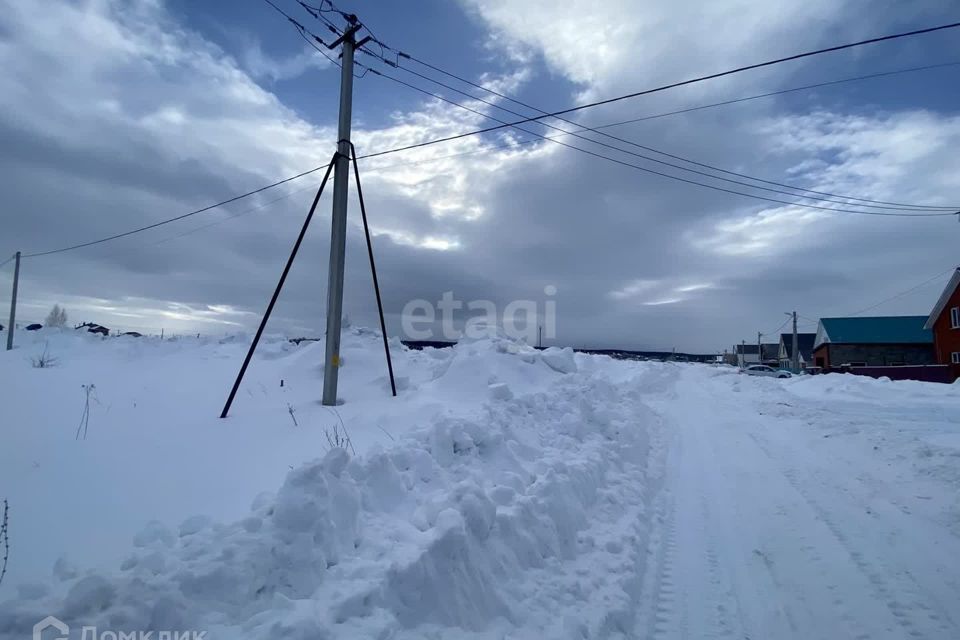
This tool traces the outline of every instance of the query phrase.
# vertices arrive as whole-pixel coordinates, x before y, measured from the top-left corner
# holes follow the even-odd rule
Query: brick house
[[[940,364],[950,365],[953,380],[960,378],[960,268],[957,267],[948,283],[926,321],[924,328],[933,332],[935,360]]]
[[[846,365],[865,367],[936,364],[931,330],[925,328],[926,316],[887,316],[876,317],[821,318],[819,322],[813,349],[813,362],[815,366],[828,368]]]

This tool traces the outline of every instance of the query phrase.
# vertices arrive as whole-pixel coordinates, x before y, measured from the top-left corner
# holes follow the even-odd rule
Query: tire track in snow
[[[715,627],[718,631],[718,638],[743,638],[747,636],[743,631],[743,623],[738,599],[730,584],[729,578],[723,570],[717,553],[714,536],[704,528],[703,533],[707,544],[706,555],[711,584],[715,585],[716,592],[722,594],[722,599],[715,603],[714,612]],[[706,523],[709,512],[705,490],[701,494],[701,507]]]
[[[745,637],[738,602],[720,561],[711,530],[714,526],[707,504],[703,477],[687,472],[698,466],[698,452],[684,445],[682,434],[675,428],[668,462],[671,472],[668,485],[658,498],[655,521],[657,525],[649,548],[650,574],[645,584],[645,612],[642,618],[642,636],[667,640],[713,638],[719,640]]]
[[[672,580],[672,570],[669,566],[671,560],[668,556],[671,552],[673,524],[670,520],[670,509],[666,504],[673,496],[661,495],[658,500],[658,506],[653,520],[654,526],[647,549],[647,569],[642,594],[642,612],[639,625],[644,631],[642,637],[661,638],[676,631],[678,616],[674,614],[675,596]]]
[[[670,415],[686,451],[670,468],[684,496],[697,495],[701,514],[686,517],[709,526],[704,530],[702,543],[692,536],[681,541],[682,552],[696,558],[702,546],[706,564],[693,563],[695,570],[685,573],[694,579],[683,579],[690,598],[710,605],[710,615],[697,622],[694,637],[781,638],[834,637],[859,638],[889,637],[886,631],[897,626],[888,611],[881,624],[869,618],[873,632],[866,631],[842,597],[844,585],[854,593],[869,586],[865,576],[852,580],[850,575],[837,572],[820,552],[821,547],[835,557],[845,557],[844,551],[817,520],[815,512],[794,491],[785,476],[777,480],[779,468],[752,443],[736,438],[741,423],[703,420],[703,416],[687,409],[692,405],[718,407],[726,401],[696,392],[678,402],[673,398],[661,406],[665,415]],[[709,586],[700,594],[696,577]],[[861,618],[878,603],[860,611]]]
[[[927,638],[931,624],[946,638],[960,637],[960,631],[945,611],[935,611],[929,603],[934,600],[917,583],[909,571],[903,570],[896,572],[899,583],[895,588],[885,576],[892,573],[888,568],[875,566],[852,542],[849,537],[838,524],[834,516],[815,499],[801,481],[796,470],[787,468],[780,471],[794,489],[818,516],[835,540],[844,550],[852,562],[865,577],[873,588],[878,601],[886,607],[908,636],[914,638]],[[775,459],[755,434],[749,434],[751,438],[770,459]],[[838,595],[833,602],[839,609],[844,607],[844,598]],[[844,611],[844,619],[852,620],[848,612]],[[827,586],[831,593],[835,593],[836,587]],[[856,637],[867,638],[869,634],[863,633]]]

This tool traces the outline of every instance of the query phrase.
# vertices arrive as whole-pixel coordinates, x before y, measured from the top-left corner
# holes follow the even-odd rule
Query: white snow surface
[[[273,638],[957,638],[960,630],[960,385],[895,382],[836,374],[780,380],[742,376],[732,370],[701,365],[620,361],[553,348],[542,352],[503,338],[465,342],[452,349],[409,351],[392,342],[400,396],[391,398],[379,334],[355,328],[343,336],[339,407],[321,407],[323,345],[265,338],[227,420],[217,418],[249,340],[100,338],[68,331],[18,335],[19,348],[0,355],[0,496],[10,500],[10,561],[0,592],[0,637],[23,638],[47,614],[69,622],[73,639],[84,625],[108,631],[202,629],[210,639]],[[76,438],[89,384],[93,384],[86,438]],[[53,368],[35,369],[29,361],[45,349],[59,360]],[[334,429],[351,440],[344,448],[329,446]]]

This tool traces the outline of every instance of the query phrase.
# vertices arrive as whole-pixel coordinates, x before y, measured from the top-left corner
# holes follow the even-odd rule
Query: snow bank
[[[578,369],[574,359],[574,351],[569,347],[564,348],[550,347],[541,353],[542,360],[552,369],[561,373],[573,373]]]
[[[580,372],[570,350],[544,352],[501,339],[478,341],[451,349],[402,352],[397,362],[409,388],[398,400],[383,397],[382,355],[375,335],[355,332],[344,338],[344,405],[338,409],[359,454],[337,447],[289,472],[275,495],[260,495],[246,514],[219,524],[214,516],[154,520],[139,530],[118,569],[101,562],[83,571],[59,560],[52,579],[31,580],[9,601],[0,603],[0,634],[19,634],[47,615],[56,615],[76,627],[95,625],[102,629],[200,629],[213,638],[461,637],[521,628],[538,637],[593,637],[630,624],[643,556],[646,467],[657,419],[640,400],[638,377],[608,377],[597,363]],[[314,401],[320,367],[315,346],[296,348],[275,340],[257,365],[262,373],[245,386],[253,388],[234,411],[274,422],[290,419],[277,405],[293,406],[304,422],[325,413]],[[238,459],[216,468],[233,478],[248,474],[276,444],[277,424],[262,424],[265,433],[247,450],[232,448]],[[164,343],[109,344],[113,356],[133,358],[140,368],[172,355]],[[243,345],[196,343],[191,361],[236,365]],[[206,481],[210,468],[176,467],[173,471],[197,487]],[[226,435],[222,431],[211,441],[189,437],[209,456]],[[67,494],[32,495],[38,506],[55,507]],[[82,349],[104,347],[90,342],[81,349],[59,345],[77,364]],[[88,519],[78,515],[58,525],[69,531]],[[116,477],[131,492],[143,481],[136,477]],[[130,454],[130,442],[98,441],[94,446],[116,446]],[[114,429],[100,424],[94,434],[119,437]],[[178,438],[184,433],[158,431],[151,438]],[[282,376],[286,383],[266,390],[257,388]],[[247,418],[229,428],[253,429]],[[59,487],[71,480],[53,472]],[[323,452],[316,438],[309,451]],[[157,426],[174,426],[161,417]]]
[[[958,387],[953,385],[906,380],[891,380],[887,378],[876,378],[851,374],[832,373],[810,376],[797,376],[789,387],[792,393],[812,398],[827,395],[835,395],[865,399],[881,396],[894,397],[904,400],[931,398],[956,397],[958,393]]]

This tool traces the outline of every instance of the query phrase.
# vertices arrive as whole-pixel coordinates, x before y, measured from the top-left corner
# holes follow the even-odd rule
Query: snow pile
[[[403,352],[397,360],[408,390],[397,400],[382,397],[385,384],[376,335],[356,331],[344,337],[344,405],[337,409],[357,449],[332,447],[323,456],[290,471],[276,495],[257,496],[248,514],[224,525],[207,516],[188,517],[180,523],[153,521],[133,537],[134,547],[116,568],[77,569],[64,560],[56,563],[53,580],[32,580],[21,587],[15,599],[0,604],[0,634],[19,634],[47,615],[56,615],[77,629],[84,625],[107,629],[199,629],[210,638],[309,638],[502,636],[507,630],[525,630],[530,637],[588,637],[631,629],[645,554],[648,457],[657,446],[656,418],[638,397],[645,368],[636,366],[630,376],[599,363],[612,360],[575,356],[571,350],[538,351],[500,338],[467,343],[452,349]],[[257,366],[268,371],[247,388],[283,374],[286,390],[249,394],[234,411],[263,417],[280,402],[296,408],[303,422],[323,411],[299,391],[320,389],[319,345],[297,348],[274,340]],[[148,351],[153,362],[169,355],[166,343],[92,344],[143,364]],[[206,344],[192,343],[193,355],[235,365],[243,344]],[[252,450],[224,471],[238,477],[259,464]],[[208,474],[174,469],[200,485]],[[262,438],[256,441],[257,457],[274,445]],[[58,498],[51,494],[33,499],[56,508]],[[221,430],[236,427],[228,421],[206,425]],[[78,353],[64,342],[57,345],[60,353]],[[68,531],[80,521],[61,523]],[[128,489],[139,480],[127,477]]]
[[[392,344],[401,394],[391,398],[378,334],[355,328],[343,335],[340,392],[345,402],[334,410],[321,406],[323,345],[266,338],[227,421],[216,417],[247,345],[244,339],[136,340],[41,332],[0,357],[6,431],[0,452],[0,491],[11,500],[11,565],[0,591],[0,637],[29,637],[32,625],[51,614],[70,624],[75,638],[84,625],[104,631],[197,630],[211,639],[466,638],[755,637],[867,637],[958,637],[950,607],[960,592],[942,559],[960,555],[960,396],[958,387],[837,375],[775,379],[739,375],[731,369],[690,364],[617,361],[560,349],[539,351],[501,337],[464,342],[454,348],[411,351]],[[86,385],[94,383],[88,438],[74,439]],[[45,347],[60,360],[52,369],[33,369],[29,359]]]
[[[876,379],[866,376],[832,373],[824,375],[798,376],[790,387],[790,392],[807,397],[814,398],[832,395],[867,400],[882,396],[903,401],[919,401],[949,397],[957,397],[960,389],[960,385],[936,384],[910,380],[894,381],[884,377]]]

